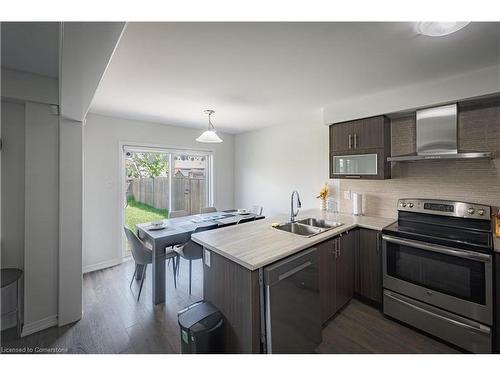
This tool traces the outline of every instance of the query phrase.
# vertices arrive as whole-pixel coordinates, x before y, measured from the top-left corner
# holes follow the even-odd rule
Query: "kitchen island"
[[[225,347],[227,352],[240,353],[259,353],[263,351],[265,328],[262,323],[263,289],[263,268],[288,257],[315,246],[356,228],[362,228],[378,231],[395,221],[395,219],[330,213],[316,209],[301,211],[296,220],[311,217],[344,224],[341,226],[310,237],[303,236],[273,228],[273,223],[283,223],[289,221],[289,216],[283,215],[235,226],[194,234],[192,239],[204,247],[204,299],[211,302],[220,309],[225,319]]]

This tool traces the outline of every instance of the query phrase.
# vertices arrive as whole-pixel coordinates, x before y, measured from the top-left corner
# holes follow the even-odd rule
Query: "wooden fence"
[[[206,180],[202,178],[174,177],[172,183],[173,192],[172,196],[173,200],[172,205],[172,210],[185,210],[193,214],[200,212],[201,207],[205,207],[207,203],[206,196]],[[144,203],[159,209],[168,209],[169,203],[169,190],[168,177],[155,177],[153,178],[135,178],[130,180],[129,191],[136,201]]]
[[[173,192],[172,210],[185,210],[191,214],[195,214],[200,213],[200,209],[207,206],[206,193],[206,180],[203,178],[194,178],[174,177],[172,182]]]

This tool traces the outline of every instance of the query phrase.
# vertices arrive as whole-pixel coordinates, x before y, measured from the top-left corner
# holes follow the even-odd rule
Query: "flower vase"
[[[327,207],[326,199],[320,199],[320,210],[325,211],[326,211]]]

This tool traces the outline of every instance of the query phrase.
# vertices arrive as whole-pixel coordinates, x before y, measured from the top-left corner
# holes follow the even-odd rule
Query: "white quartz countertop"
[[[273,228],[271,224],[289,221],[289,216],[281,215],[256,221],[193,234],[191,238],[196,242],[210,250],[235,262],[252,271],[270,264],[304,249],[308,248],[346,231],[358,227],[380,231],[386,226],[393,223],[396,219],[366,216],[354,216],[349,214],[331,213],[315,209],[300,211],[297,220],[310,217],[345,223],[341,226],[311,237],[306,237]]]

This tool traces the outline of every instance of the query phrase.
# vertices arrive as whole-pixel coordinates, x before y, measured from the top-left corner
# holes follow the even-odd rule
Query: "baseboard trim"
[[[15,311],[9,313],[7,313],[1,317],[1,323],[0,321],[1,327],[1,331],[3,331],[16,326],[17,324],[17,315]]]
[[[22,330],[21,337],[24,337],[53,326],[57,326],[58,322],[58,320],[57,315],[52,315],[37,321],[30,323],[24,325]]]
[[[111,267],[118,265],[122,263],[122,258],[120,257],[121,258],[116,258],[91,265],[85,266],[83,268],[83,274],[103,269]]]

